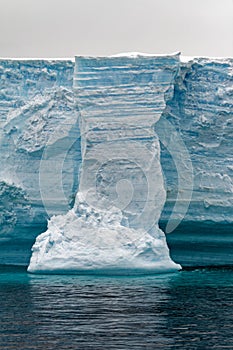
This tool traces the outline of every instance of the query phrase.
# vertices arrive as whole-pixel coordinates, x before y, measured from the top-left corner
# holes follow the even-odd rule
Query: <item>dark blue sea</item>
[[[133,350],[142,349],[202,349],[233,349],[233,270],[225,269],[200,269],[169,274],[145,277],[66,276],[29,275],[23,268],[2,268],[0,272],[0,349],[108,349],[129,349]]]

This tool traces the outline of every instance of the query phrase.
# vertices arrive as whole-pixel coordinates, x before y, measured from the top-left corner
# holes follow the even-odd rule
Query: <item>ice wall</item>
[[[77,174],[81,158],[79,139],[79,130],[74,105],[72,88],[74,63],[70,60],[7,60],[1,59],[0,64],[0,198],[0,263],[13,264],[27,264],[30,256],[30,249],[36,236],[46,228],[48,215],[67,211],[77,190],[78,181]],[[63,167],[62,176],[58,168],[59,163]],[[40,196],[46,192],[46,196]]]
[[[187,205],[186,200],[191,190],[191,200],[187,211],[180,226],[172,233],[166,236],[172,251],[174,259],[186,265],[206,265],[233,264],[233,258],[232,254],[233,244],[233,131],[233,59],[195,58],[181,66],[180,74],[177,78],[173,97],[167,103],[166,109],[161,119],[162,125],[169,123],[174,131],[178,131],[181,139],[185,144],[192,164],[193,176],[192,187],[188,181],[184,181],[181,187],[178,183],[178,175],[188,178],[180,163],[177,169],[172,160],[179,156],[180,149],[179,144],[172,148],[172,154],[168,153],[167,149],[162,145],[161,161],[167,184],[167,201],[161,219],[162,227],[165,227],[175,204],[178,192],[186,191],[186,196],[180,200],[180,208]],[[173,144],[173,134],[166,134],[167,144]],[[180,211],[175,214],[179,218]],[[182,154],[179,159],[182,163]]]
[[[30,250],[37,235],[47,228],[47,219],[52,215],[65,214],[73,204],[78,185],[78,176],[81,157],[80,133],[73,93],[74,62],[70,60],[11,60],[1,59],[0,64],[0,254],[0,264],[29,264]],[[165,95],[166,106],[155,128],[161,144],[161,162],[164,175],[167,197],[160,221],[161,226],[165,231],[172,211],[174,219],[182,220],[180,224],[167,238],[173,259],[185,265],[233,265],[232,192],[232,88],[232,59],[195,58],[182,64],[181,69],[174,83],[174,95],[168,91]],[[190,187],[190,170],[187,160],[191,160],[193,172],[193,181]],[[127,182],[119,181],[118,191],[121,195]],[[184,145],[187,152],[185,158],[181,150]],[[174,213],[174,205],[177,201],[177,194],[179,199]],[[123,200],[122,207],[127,202],[127,198]],[[98,189],[102,188],[101,180]]]
[[[165,199],[165,193],[160,162],[160,145],[154,127],[166,105],[165,100],[165,93],[173,90],[174,79],[179,69],[179,55],[167,56],[145,56],[137,55],[102,58],[89,58],[77,57],[74,78],[74,87],[80,119],[82,154],[82,165],[79,188],[73,209],[63,216],[52,217],[46,232],[38,236],[32,250],[32,254],[28,272],[43,272],[78,273],[82,272],[127,273],[152,273],[174,271],[181,268],[170,259],[165,237],[157,225]]]
[[[199,58],[182,65],[180,76],[177,79],[173,98],[167,102],[167,106],[162,118],[167,120],[173,125],[175,130],[179,130],[180,136],[184,142],[192,161],[194,176],[193,191],[192,200],[187,214],[185,220],[225,222],[233,222],[233,155],[232,148],[233,126],[233,59],[212,59]],[[176,169],[166,160],[167,152],[163,147],[162,160],[163,169],[166,175],[169,191],[167,200],[166,211],[163,212],[164,217],[170,213],[172,209],[172,203],[176,197],[177,185],[174,181]]]

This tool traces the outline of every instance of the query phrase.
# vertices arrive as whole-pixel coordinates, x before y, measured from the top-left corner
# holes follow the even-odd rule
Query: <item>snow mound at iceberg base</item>
[[[33,247],[33,252],[28,270],[30,273],[65,273],[78,274],[82,273],[87,274],[113,274],[118,275],[131,274],[151,274],[165,272],[172,272],[181,269],[180,265],[176,264],[170,259],[169,252],[167,247],[164,233],[158,228],[154,231],[153,236],[142,229],[134,229],[120,225],[123,218],[121,210],[113,207],[102,210],[90,207],[83,199],[82,193],[77,193],[76,206],[65,215],[53,216],[49,222],[47,231],[37,237],[36,241]]]

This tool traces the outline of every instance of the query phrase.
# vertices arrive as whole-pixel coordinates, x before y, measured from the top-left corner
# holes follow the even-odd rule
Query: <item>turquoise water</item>
[[[233,349],[233,270],[223,269],[184,271],[172,274],[144,277],[126,277],[64,276],[28,275],[23,268],[0,268],[0,349],[134,349]]]

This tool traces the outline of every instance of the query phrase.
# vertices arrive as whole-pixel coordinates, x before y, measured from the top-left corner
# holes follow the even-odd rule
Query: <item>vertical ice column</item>
[[[160,151],[159,142],[153,128],[165,107],[165,94],[170,93],[173,88],[173,82],[179,66],[179,55],[163,56],[125,55],[116,57],[100,58],[76,57],[74,86],[77,105],[79,112],[82,148],[82,165],[79,188],[73,209],[65,215],[55,216],[49,221],[48,230],[37,238],[28,270],[32,272],[89,273],[107,273],[114,274],[153,273],[175,271],[181,267],[170,259],[164,233],[158,228],[158,221],[165,199],[165,193],[160,162]]]
[[[128,225],[135,228],[142,228],[153,233],[154,229],[158,222],[165,200],[165,193],[160,162],[160,151],[159,142],[154,130],[154,125],[159,119],[165,107],[165,95],[173,86],[174,78],[177,72],[179,64],[179,55],[162,56],[144,55],[125,55],[101,58],[83,57],[76,57],[74,83],[75,94],[80,114],[80,124],[82,139],[82,167],[79,191],[85,194],[86,200],[90,206],[101,208],[113,205],[121,210]]]

